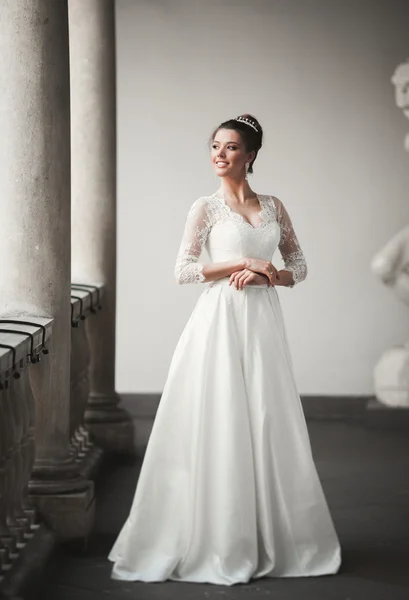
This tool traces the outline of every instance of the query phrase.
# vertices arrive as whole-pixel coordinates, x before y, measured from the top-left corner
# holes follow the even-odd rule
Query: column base
[[[77,465],[71,456],[65,460],[61,461],[53,461],[36,459],[29,484],[29,492],[31,496],[42,495],[49,495],[53,496],[62,494],[77,493],[81,493],[87,490],[89,486],[89,482],[82,476]]]
[[[37,494],[29,496],[31,501],[38,511],[47,526],[51,528],[56,534],[57,540],[61,541],[79,539],[85,539],[90,533],[94,523],[95,509],[94,483],[87,480],[85,489],[80,492],[64,494]]]
[[[98,394],[91,394],[85,414],[85,421],[86,427],[95,443],[108,453],[125,455],[127,456],[136,457],[135,429],[135,425],[130,414],[125,410],[117,405],[120,397],[115,393],[110,397]]]
[[[127,421],[119,422],[92,423],[87,422],[87,428],[91,435],[93,440],[109,454],[125,455],[132,458],[137,456],[135,440],[135,427],[131,419]]]
[[[95,480],[101,466],[103,457],[103,450],[96,445],[92,445],[86,452],[83,456],[78,456],[75,460],[78,466],[79,471],[83,478],[87,480]]]

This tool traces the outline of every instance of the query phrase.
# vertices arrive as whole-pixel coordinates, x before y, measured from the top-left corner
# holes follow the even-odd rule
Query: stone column
[[[27,315],[54,318],[54,324],[49,356],[32,373],[33,392],[36,402],[35,463],[30,484],[30,494],[47,522],[58,532],[65,526],[70,529],[69,515],[78,517],[79,531],[85,531],[93,494],[93,485],[80,476],[70,454],[69,437],[70,384],[70,117],[68,15],[67,0],[2,0],[0,4],[0,220],[2,232],[0,259],[0,311],[2,315]]]
[[[70,56],[71,81],[72,133],[72,283],[103,284],[105,289],[103,309],[95,318],[87,319],[87,330],[91,349],[90,376],[90,392],[86,418],[87,426],[98,445],[108,451],[129,453],[133,451],[132,423],[127,413],[118,407],[119,398],[115,391],[115,321],[116,299],[116,96],[115,73],[115,21],[114,0],[69,0]]]

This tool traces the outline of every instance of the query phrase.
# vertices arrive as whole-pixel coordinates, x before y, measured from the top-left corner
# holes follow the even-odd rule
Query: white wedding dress
[[[240,290],[228,285],[229,278],[206,284],[176,346],[144,459],[131,511],[109,555],[113,563],[112,578],[150,582],[167,580],[231,585],[264,576],[279,577],[316,576],[337,573],[341,562],[340,546],[314,464],[307,428],[293,372],[277,290],[266,285],[252,285]],[[287,212],[279,200],[271,196],[258,196],[261,209],[257,228],[228,207],[220,193],[197,199],[189,211],[175,269],[178,283],[204,283],[203,266],[199,260],[204,245],[214,263],[245,257],[271,260],[278,246],[287,269],[293,272],[294,285],[306,277],[306,264]]]

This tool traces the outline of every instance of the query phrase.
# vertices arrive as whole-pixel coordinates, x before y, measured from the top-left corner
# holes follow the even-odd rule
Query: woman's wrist
[[[281,286],[287,287],[293,285],[294,281],[293,279],[293,275],[291,271],[285,269],[278,271],[279,278],[276,283],[276,285]]]
[[[270,282],[269,278],[266,275],[258,273],[256,275],[256,282],[260,284],[269,284]]]
[[[205,278],[205,282],[215,281],[219,279],[224,279],[231,276],[235,272],[241,271],[247,267],[248,258],[242,258],[244,259],[239,259],[221,262],[219,263],[210,263],[203,265],[202,273]]]

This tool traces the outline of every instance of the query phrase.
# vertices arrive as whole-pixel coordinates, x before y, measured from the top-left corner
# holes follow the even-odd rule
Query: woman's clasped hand
[[[239,290],[250,284],[255,285],[265,284],[273,286],[279,281],[280,277],[279,273],[275,266],[269,261],[251,258],[245,258],[245,268],[234,272],[230,275],[229,285],[234,285]]]

